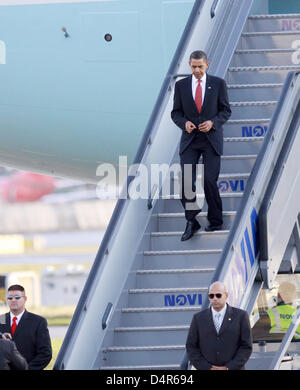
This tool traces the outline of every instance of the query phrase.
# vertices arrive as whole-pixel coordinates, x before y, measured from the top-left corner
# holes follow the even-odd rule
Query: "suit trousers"
[[[208,220],[211,225],[220,225],[223,223],[222,214],[222,203],[217,183],[220,171],[220,163],[221,157],[217,154],[205,135],[206,134],[198,133],[194,138],[190,145],[180,154],[180,163],[182,172],[181,183],[181,202],[185,210],[185,217],[187,221],[192,220],[202,210],[194,206],[196,198],[196,185],[197,165],[201,156],[203,157],[204,171],[204,193],[208,208],[207,217]],[[188,164],[190,164],[190,168],[183,168]]]

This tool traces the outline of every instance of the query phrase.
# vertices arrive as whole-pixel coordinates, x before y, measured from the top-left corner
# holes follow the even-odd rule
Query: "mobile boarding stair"
[[[125,187],[125,192],[139,187],[136,183],[148,183],[147,199],[119,199],[89,276],[55,364],[54,369],[179,369],[185,350],[186,338],[192,315],[208,305],[207,296],[208,287],[213,280],[223,280],[229,288],[230,304],[246,309],[251,313],[262,285],[271,287],[283,258],[293,272],[298,265],[299,245],[299,204],[300,185],[297,152],[300,148],[299,122],[300,66],[293,63],[293,41],[300,38],[300,33],[281,29],[298,15],[273,15],[249,16],[252,1],[230,0],[226,1],[198,0],[195,4],[156,103]],[[189,72],[188,63],[189,53],[198,48],[205,50],[211,60],[210,73],[226,78],[233,115],[224,127],[225,147],[219,183],[224,212],[223,231],[203,232],[206,222],[206,204],[198,219],[203,228],[187,243],[179,241],[185,225],[183,210],[176,191],[178,182],[174,173],[171,192],[163,194],[162,185],[169,176],[165,169],[155,178],[146,175],[151,169],[151,164],[170,165],[177,163],[180,132],[170,119],[175,81]],[[291,340],[286,339],[278,352],[269,353],[255,352],[248,367],[278,368]],[[258,227],[260,219],[264,221],[258,231]]]

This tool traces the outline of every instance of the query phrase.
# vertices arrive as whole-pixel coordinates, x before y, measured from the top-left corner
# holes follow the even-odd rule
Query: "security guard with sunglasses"
[[[10,312],[0,316],[0,332],[3,334],[3,338],[14,341],[18,350],[27,361],[29,370],[42,370],[48,365],[52,357],[51,341],[47,325],[47,322],[45,318],[29,312],[25,308],[25,304],[27,299],[24,287],[20,285],[13,285],[8,288],[7,297],[7,303],[10,309]]]
[[[248,315],[246,311],[231,306],[227,303],[228,293],[226,286],[221,282],[217,281],[212,284],[209,289],[209,298],[211,307],[194,314],[187,337],[186,346],[187,352],[191,365],[198,370],[243,370],[252,352],[252,342],[251,329]]]

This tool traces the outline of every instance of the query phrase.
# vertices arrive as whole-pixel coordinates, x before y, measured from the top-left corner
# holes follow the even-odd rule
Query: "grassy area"
[[[75,306],[39,306],[41,307],[31,308],[28,310],[30,311],[46,318],[48,323],[48,326],[67,326],[69,325],[73,315],[75,308]]]
[[[51,339],[52,349],[52,359],[48,366],[47,366],[45,370],[52,370],[58,353],[60,348],[63,341],[63,339]]]
[[[71,318],[72,317],[62,317],[48,318],[46,317],[48,324],[48,326],[68,326],[70,324]]]

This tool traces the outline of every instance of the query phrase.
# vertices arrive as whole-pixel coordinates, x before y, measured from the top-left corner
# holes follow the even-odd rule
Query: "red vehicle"
[[[10,202],[27,202],[39,200],[42,197],[53,192],[55,188],[55,179],[52,177],[34,173],[28,172],[17,172],[4,179],[0,181],[0,193],[3,200]]]

